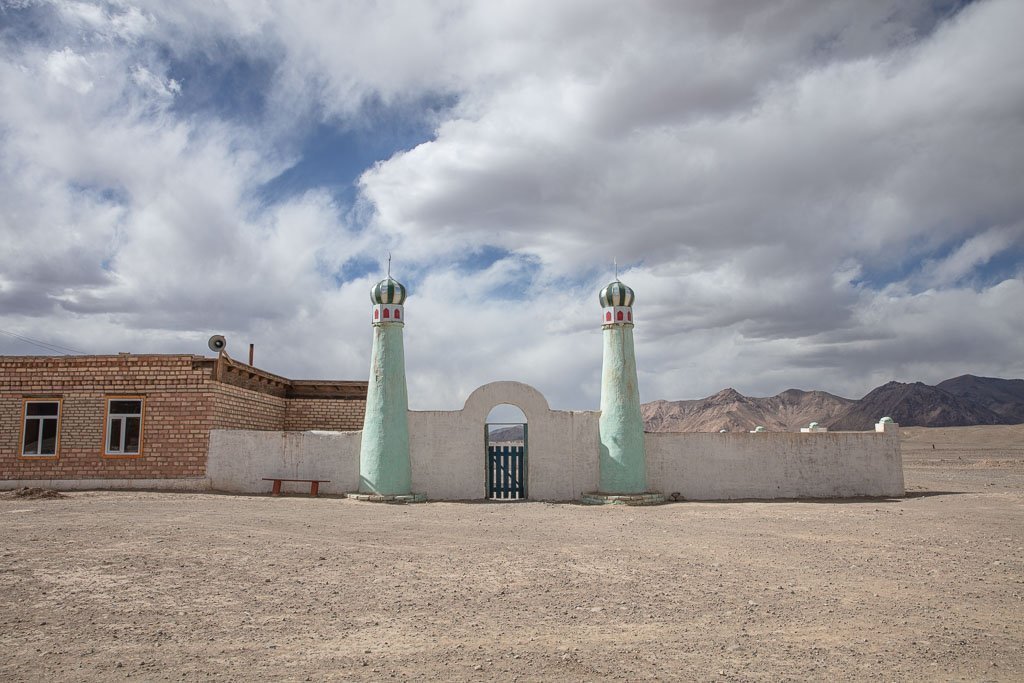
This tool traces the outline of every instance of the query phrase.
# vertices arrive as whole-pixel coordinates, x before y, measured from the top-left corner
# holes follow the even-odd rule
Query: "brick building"
[[[236,361],[224,354],[214,358],[191,355],[136,355],[124,353],[112,356],[0,356],[0,481],[100,480],[141,484],[143,480],[183,480],[197,480],[205,477],[210,430],[217,429],[348,431],[362,429],[367,383],[363,381],[290,380]]]

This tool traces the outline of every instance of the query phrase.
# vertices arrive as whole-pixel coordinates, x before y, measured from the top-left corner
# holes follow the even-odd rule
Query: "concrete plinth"
[[[613,505],[642,506],[659,505],[666,502],[666,496],[661,493],[617,494],[609,494],[598,492],[584,493],[580,502],[590,505]]]
[[[357,493],[351,493],[346,496],[353,500],[364,502],[401,504],[424,503],[428,500],[425,495],[416,493],[397,495],[388,495]]]

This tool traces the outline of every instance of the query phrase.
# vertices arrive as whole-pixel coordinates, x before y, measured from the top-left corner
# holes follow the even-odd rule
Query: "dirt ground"
[[[438,503],[395,507],[330,498],[238,496],[170,493],[82,492],[54,498],[0,496],[0,680],[377,680],[381,679],[458,680],[783,680],[787,679],[1024,680],[1024,425],[1013,427],[903,430],[907,499],[707,503],[683,502],[652,508],[601,508],[545,503]]]

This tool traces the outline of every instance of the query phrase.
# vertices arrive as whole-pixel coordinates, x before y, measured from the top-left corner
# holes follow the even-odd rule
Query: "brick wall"
[[[204,476],[213,396],[209,379],[211,362],[190,355],[158,356],[117,356],[49,357],[0,357],[0,479],[176,478]],[[105,457],[103,446],[107,398],[117,396],[136,396],[143,399],[142,454],[134,457]],[[61,414],[58,451],[54,458],[20,457],[23,404],[25,398],[61,398]]]
[[[344,400],[330,399],[293,398],[288,400],[285,425],[286,430],[316,430],[349,431],[362,429],[366,403],[365,398]]]
[[[284,430],[287,399],[231,385],[216,384],[212,428],[224,429]]]

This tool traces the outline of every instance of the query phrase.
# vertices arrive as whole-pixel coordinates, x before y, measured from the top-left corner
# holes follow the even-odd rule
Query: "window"
[[[105,454],[115,456],[135,456],[141,454],[142,430],[142,412],[143,402],[141,398],[112,398],[107,400],[107,413],[105,437]]]
[[[55,457],[58,451],[59,439],[60,412],[61,402],[57,400],[30,400],[25,402],[23,427],[22,456],[44,456]]]

